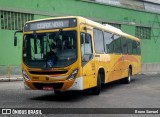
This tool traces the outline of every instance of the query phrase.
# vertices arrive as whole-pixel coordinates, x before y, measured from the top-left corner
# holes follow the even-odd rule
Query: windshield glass
[[[57,32],[45,33],[38,33],[34,32],[33,34],[28,34],[24,35],[23,48],[23,60],[25,64],[29,67],[39,68],[58,67],[62,67],[67,66],[71,64],[76,61],[77,55],[77,44],[76,31],[63,31],[61,30]]]

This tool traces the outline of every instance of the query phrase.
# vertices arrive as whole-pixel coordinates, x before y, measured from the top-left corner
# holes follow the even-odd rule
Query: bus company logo
[[[11,109],[2,109],[2,114],[11,114]]]

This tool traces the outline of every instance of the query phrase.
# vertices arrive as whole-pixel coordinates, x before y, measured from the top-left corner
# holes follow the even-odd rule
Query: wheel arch
[[[100,73],[101,77],[101,83],[105,83],[105,71],[103,67],[99,68],[98,72],[98,76]]]
[[[131,66],[130,64],[128,69],[131,69],[131,76],[132,74],[132,64]]]

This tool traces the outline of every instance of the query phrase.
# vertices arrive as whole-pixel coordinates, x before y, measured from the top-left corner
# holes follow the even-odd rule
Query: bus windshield
[[[24,35],[23,48],[23,60],[26,66],[27,65],[28,67],[37,68],[44,68],[63,67],[67,66],[75,62],[77,58],[77,40],[76,31],[61,31],[61,30],[57,32],[52,32],[38,33],[34,32],[33,34],[26,34]]]

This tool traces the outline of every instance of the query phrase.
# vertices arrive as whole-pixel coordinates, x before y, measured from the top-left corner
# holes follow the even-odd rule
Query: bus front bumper
[[[83,90],[83,77],[78,77],[78,78],[70,80],[61,81],[49,82],[33,81],[24,81],[24,86],[26,90],[30,90],[28,89],[35,90],[61,90],[61,91],[65,90],[63,91],[68,90]]]

